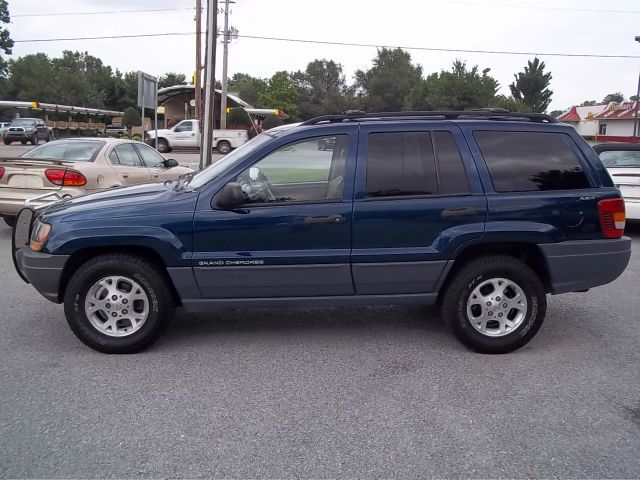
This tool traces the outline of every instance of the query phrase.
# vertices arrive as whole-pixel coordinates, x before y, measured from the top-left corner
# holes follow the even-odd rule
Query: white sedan
[[[180,167],[175,159],[167,159],[150,146],[140,142],[111,138],[78,138],[53,141],[39,146],[25,153],[19,157],[0,159],[0,214],[8,225],[13,226],[15,217],[24,206],[26,200],[51,193],[56,193],[60,198],[74,197],[88,193],[118,187],[157,181],[165,181],[194,171],[187,167]],[[34,204],[38,205],[52,201],[56,198],[50,198]]]
[[[625,202],[626,214],[626,218],[630,220],[640,220],[640,144],[622,143],[609,143],[596,145],[592,148],[597,152],[612,178],[615,185],[620,189]]]

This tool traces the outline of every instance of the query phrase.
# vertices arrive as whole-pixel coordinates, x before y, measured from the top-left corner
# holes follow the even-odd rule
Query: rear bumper
[[[34,251],[27,247],[16,251],[16,265],[27,280],[34,286],[37,291],[47,299],[55,303],[61,303],[60,293],[60,282],[63,270],[69,256],[65,255],[52,255]]]
[[[2,187],[0,190],[0,215],[15,216],[25,207],[25,201],[47,193],[57,193],[61,196],[69,196],[74,197],[88,193],[84,188],[76,188],[72,187],[57,189],[22,189],[7,187]],[[33,202],[32,207],[37,208],[41,206],[49,205],[58,200],[54,197],[50,197],[42,200]]]
[[[540,244],[539,246],[546,259],[550,275],[551,293],[557,294],[585,290],[612,282],[622,274],[629,262],[631,254],[631,238],[623,237],[619,239],[589,240],[585,241],[572,241],[549,244]]]
[[[640,200],[634,199],[633,200],[625,198],[625,202],[626,218],[633,220],[640,220]]]

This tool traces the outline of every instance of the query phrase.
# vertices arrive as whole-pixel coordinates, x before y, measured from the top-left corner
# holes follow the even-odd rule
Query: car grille
[[[21,133],[25,131],[24,128],[16,127],[9,127],[8,130],[10,132],[16,132]]]

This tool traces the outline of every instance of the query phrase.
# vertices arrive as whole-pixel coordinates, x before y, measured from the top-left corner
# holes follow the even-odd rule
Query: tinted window
[[[37,147],[23,154],[22,157],[27,158],[50,159],[73,161],[93,161],[105,143],[101,141],[59,141],[48,143]]]
[[[441,194],[466,194],[470,193],[468,179],[458,147],[453,136],[450,132],[433,132],[434,149],[436,154],[438,173],[438,177]]]
[[[123,144],[118,146],[113,150],[116,152],[120,165],[127,166],[141,166],[140,160],[132,144]]]
[[[608,168],[640,167],[640,150],[635,151],[602,151],[599,155],[604,165]]]
[[[338,135],[307,140],[287,145],[278,149],[271,153],[238,176],[236,181],[240,183],[247,198],[246,203],[314,202],[340,199],[343,191],[348,139],[347,135]]]
[[[378,133],[370,134],[368,140],[367,180],[366,197],[408,196],[437,194],[438,190],[434,156],[431,135],[427,132],[394,132],[392,133]]]
[[[136,147],[142,158],[143,162],[147,167],[151,168],[163,166],[163,162],[166,160],[156,150],[146,145],[142,144],[137,144]]]
[[[497,192],[536,191],[534,190],[561,190],[589,188],[589,182],[577,158],[565,140],[565,135],[549,133],[527,132],[501,132],[480,131],[473,133],[491,174],[494,187]]]

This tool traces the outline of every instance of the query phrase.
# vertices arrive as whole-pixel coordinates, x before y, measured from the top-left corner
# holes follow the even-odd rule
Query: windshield
[[[30,119],[14,119],[11,123],[12,126],[31,126],[35,125],[35,121]]]
[[[600,153],[600,157],[604,165],[608,168],[640,167],[640,149],[635,151],[604,151]]]
[[[274,136],[264,133],[255,137],[251,140],[208,167],[195,175],[189,184],[193,188],[198,188],[212,180],[226,170],[253,150],[272,140]]]
[[[106,143],[102,141],[55,141],[39,146],[23,154],[21,157],[25,158],[42,159],[62,160],[69,161],[84,161],[89,162],[94,160],[98,153]]]

